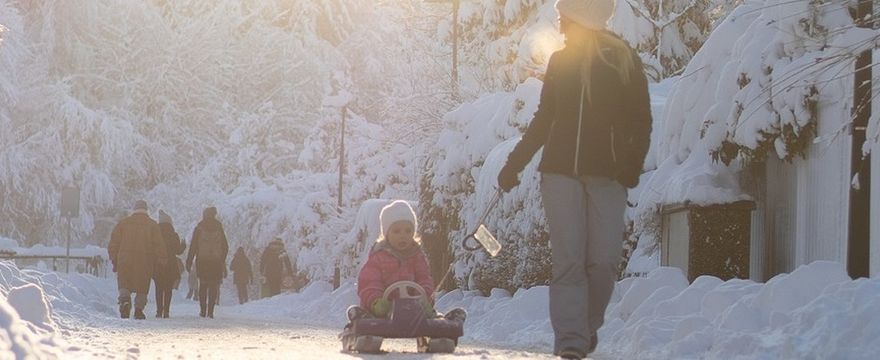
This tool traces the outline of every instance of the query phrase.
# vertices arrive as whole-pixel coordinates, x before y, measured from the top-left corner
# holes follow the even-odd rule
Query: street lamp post
[[[343,176],[344,172],[345,134],[345,129],[347,106],[342,106],[341,111],[341,124],[340,135],[339,150],[339,162],[338,191],[337,207],[340,209],[342,208],[342,198]]]
[[[458,57],[459,39],[460,35],[459,16],[460,0],[425,0],[425,2],[434,3],[452,3],[452,40],[453,42],[451,78],[451,88],[453,96],[457,98],[459,94]]]

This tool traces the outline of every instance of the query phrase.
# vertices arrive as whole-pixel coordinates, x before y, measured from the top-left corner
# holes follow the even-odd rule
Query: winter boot
[[[382,337],[366,335],[361,335],[363,336],[358,336],[354,339],[353,350],[359,353],[380,353],[381,346],[384,339]]]
[[[444,316],[445,319],[454,321],[458,321],[463,323],[466,320],[467,314],[465,310],[460,308],[454,308],[446,313]]]
[[[139,320],[147,319],[143,311],[143,309],[137,308],[136,307],[134,314],[134,319]]]
[[[352,305],[347,309],[346,314],[349,321],[350,322],[366,317],[369,313],[361,307],[357,305]]]
[[[131,306],[131,301],[122,300],[120,303],[119,308],[121,318],[126,319],[130,318]]]

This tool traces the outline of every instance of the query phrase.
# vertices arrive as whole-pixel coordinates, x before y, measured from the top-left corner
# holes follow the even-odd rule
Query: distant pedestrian
[[[292,268],[290,260],[283,243],[280,238],[275,238],[267,245],[262,255],[260,267],[261,274],[267,287],[267,295],[271,297],[280,294],[282,281],[285,275],[291,276]]]
[[[180,240],[179,236],[173,226],[171,217],[162,210],[159,210],[159,225],[163,237],[165,249],[167,256],[164,266],[157,266],[156,270],[153,275],[156,294],[157,309],[156,314],[156,318],[168,318],[170,313],[170,307],[172,295],[172,291],[176,282],[179,282],[181,275],[178,265],[179,260],[176,256],[183,253],[185,246]]]
[[[119,222],[113,229],[108,247],[108,254],[113,266],[113,271],[117,273],[118,297],[120,314],[122,318],[129,318],[131,310],[131,294],[136,292],[134,319],[145,319],[144,308],[146,304],[154,266],[164,266],[167,257],[160,227],[147,213],[147,202],[138,199],[135,204],[133,213]]]
[[[251,263],[244,251],[243,247],[238,247],[231,263],[230,268],[233,272],[233,282],[237,289],[240,304],[245,304],[248,300],[248,286],[252,281],[252,268]]]
[[[528,128],[510,154],[498,177],[499,188],[507,192],[519,183],[518,175],[542,146],[542,158],[538,166],[541,177],[541,195],[550,235],[552,274],[549,290],[549,314],[554,333],[554,354],[567,359],[582,359],[594,351],[598,343],[597,333],[603,324],[606,309],[614,289],[622,246],[627,189],[637,186],[649,144],[652,120],[647,80],[638,54],[622,39],[608,30],[607,24],[615,9],[615,0],[560,0],[556,3],[560,30],[566,39],[564,48],[552,54],[548,62],[539,105]]]
[[[200,316],[214,318],[214,310],[219,293],[219,288],[225,269],[225,262],[228,252],[228,242],[222,224],[216,219],[217,211],[216,207],[208,207],[203,212],[203,218],[195,228],[187,258],[187,269],[191,269],[195,259],[199,281]]]

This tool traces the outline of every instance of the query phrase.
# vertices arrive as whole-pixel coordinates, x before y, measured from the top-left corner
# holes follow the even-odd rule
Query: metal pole
[[[458,18],[459,14],[460,0],[453,0],[453,35],[452,72],[452,93],[454,98],[458,100],[459,94],[458,67],[458,61],[459,35],[460,29]]]
[[[344,158],[345,146],[344,148],[345,138],[344,134],[345,132],[345,124],[346,118],[347,106],[343,106],[342,111],[341,123],[340,140],[339,163],[338,191],[338,202],[337,204],[338,208],[342,208],[342,188],[343,184],[344,162]]]
[[[67,216],[67,239],[66,260],[66,273],[69,273],[70,255],[70,249],[71,227],[71,218]]]

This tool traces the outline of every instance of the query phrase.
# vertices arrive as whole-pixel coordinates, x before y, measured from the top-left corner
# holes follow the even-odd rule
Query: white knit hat
[[[559,14],[573,21],[586,28],[596,30],[601,30],[606,29],[607,23],[614,13],[616,0],[558,0],[555,6]]]
[[[380,220],[383,237],[388,231],[392,224],[398,221],[408,221],[412,223],[414,231],[417,231],[418,225],[417,219],[415,213],[409,203],[403,200],[396,200],[382,208],[380,215]]]

